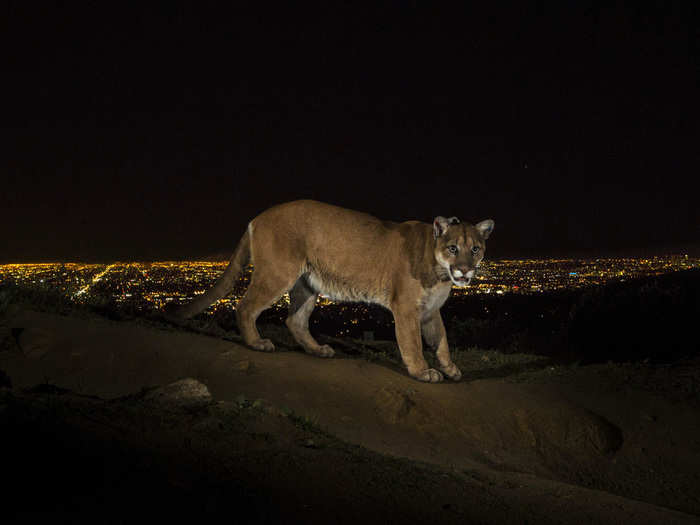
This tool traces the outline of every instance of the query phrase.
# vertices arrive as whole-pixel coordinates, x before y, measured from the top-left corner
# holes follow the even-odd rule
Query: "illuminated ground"
[[[3,417],[37,431],[54,454],[38,462],[25,460],[34,476],[59,476],[58,492],[65,485],[91,491],[84,499],[65,495],[76,512],[93,516],[94,497],[126,512],[134,502],[167,506],[147,512],[233,512],[257,522],[284,518],[314,522],[398,522],[415,519],[460,523],[471,520],[498,523],[529,521],[535,523],[693,523],[699,513],[697,400],[671,396],[678,386],[661,380],[648,385],[650,368],[629,366],[553,367],[526,357],[506,358],[490,351],[474,355],[474,368],[493,370],[488,379],[430,385],[411,380],[400,368],[359,358],[318,359],[293,350],[271,354],[254,352],[235,343],[155,325],[90,318],[81,319],[21,310],[5,321],[17,345],[3,349],[0,365],[17,390],[3,401]],[[214,399],[204,407],[173,406],[152,406],[142,388],[166,384],[190,376],[205,385]],[[57,395],[47,386],[32,394],[22,388],[48,383],[91,398]],[[21,432],[12,446],[20,451]],[[697,374],[697,365],[682,373]],[[101,482],[86,484],[82,476]],[[70,477],[77,468],[81,479]]]

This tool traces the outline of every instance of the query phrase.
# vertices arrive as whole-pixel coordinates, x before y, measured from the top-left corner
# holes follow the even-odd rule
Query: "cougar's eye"
[[[458,247],[455,245],[449,245],[447,248],[450,253],[454,255],[455,254],[458,252]]]
[[[471,250],[472,254],[475,255],[479,253],[480,247],[477,246],[473,246]]]

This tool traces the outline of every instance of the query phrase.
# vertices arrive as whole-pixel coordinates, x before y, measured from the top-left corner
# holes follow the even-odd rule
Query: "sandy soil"
[[[252,522],[286,520],[312,522],[400,522],[424,519],[440,522],[535,523],[700,523],[700,420],[695,400],[638,387],[643,369],[611,366],[555,368],[549,367],[485,379],[433,385],[415,382],[399,369],[358,358],[317,359],[297,351],[255,352],[237,343],[140,321],[118,322],[98,318],[86,319],[22,310],[5,321],[4,331],[13,340],[0,351],[0,367],[11,380],[13,390],[5,390],[2,414],[13,428],[49,431],[53,438],[43,437],[65,456],[77,436],[90,442],[89,451],[111,446],[100,472],[137,472],[110,478],[113,493],[116,478],[130,481],[117,489],[126,493],[152,479],[160,488],[147,503],[152,509],[220,513],[233,513]],[[192,377],[191,390],[179,393],[176,401],[154,401],[165,391],[148,389]],[[59,512],[91,513],[93,504],[74,505]],[[70,390],[70,394],[46,387],[32,392],[24,390],[43,383]],[[7,433],[17,441],[26,440],[26,432]]]

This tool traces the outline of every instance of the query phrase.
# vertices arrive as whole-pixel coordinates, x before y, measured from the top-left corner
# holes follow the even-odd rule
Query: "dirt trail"
[[[576,488],[572,483],[700,515],[700,503],[696,490],[700,483],[700,432],[695,414],[689,407],[669,406],[661,400],[643,394],[598,392],[594,383],[565,385],[512,383],[499,379],[434,385],[419,383],[391,369],[359,359],[320,359],[296,352],[258,353],[232,342],[204,336],[103,320],[84,320],[26,311],[11,319],[23,355],[5,352],[0,359],[0,368],[6,371],[17,389],[46,382],[81,393],[111,398],[133,393],[147,386],[163,385],[190,376],[207,385],[215,400],[258,399],[291,410],[343,440],[380,452],[485,476],[508,477],[515,485],[578,493],[584,504],[595,504],[597,492]]]

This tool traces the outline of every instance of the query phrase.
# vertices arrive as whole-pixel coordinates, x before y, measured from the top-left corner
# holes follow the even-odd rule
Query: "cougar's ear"
[[[479,222],[475,227],[477,229],[484,240],[488,239],[488,238],[493,230],[495,225],[494,221],[490,219]]]
[[[447,219],[441,216],[439,216],[434,219],[433,225],[434,231],[434,237],[437,238],[445,233],[451,223],[450,222],[451,219]]]
[[[453,217],[448,218],[447,220],[449,224],[450,225],[459,224],[460,222],[460,220],[456,217],[453,216]]]

